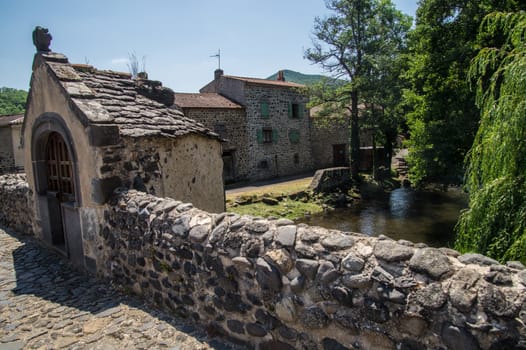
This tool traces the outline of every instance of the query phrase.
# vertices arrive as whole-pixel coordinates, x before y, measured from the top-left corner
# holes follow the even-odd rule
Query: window
[[[269,105],[267,101],[261,101],[260,106],[261,117],[266,119],[269,118]]]
[[[264,128],[263,131],[263,143],[272,143],[273,137],[273,133],[271,128]]]
[[[268,161],[266,160],[261,160],[258,164],[258,168],[263,169],[268,169],[269,167]]]
[[[298,119],[302,117],[303,115],[303,110],[304,108],[302,104],[298,103],[289,103],[289,108],[288,112],[289,118]]]
[[[290,143],[295,144],[299,143],[300,138],[300,134],[299,130],[294,129],[290,129],[288,134]]]
[[[257,130],[257,137],[258,143],[263,144],[277,143],[278,135],[278,131],[269,127],[265,127]]]

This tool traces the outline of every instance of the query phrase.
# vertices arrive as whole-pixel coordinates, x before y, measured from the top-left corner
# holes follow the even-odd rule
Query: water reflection
[[[383,234],[395,239],[404,239],[416,242],[424,242],[431,246],[450,246],[454,239],[454,228],[461,210],[467,207],[467,196],[459,190],[450,190],[446,192],[430,192],[418,191],[408,188],[398,188],[387,194],[363,195],[361,202],[349,209],[338,209],[330,213],[298,221],[318,226],[345,231],[359,232],[369,235],[378,235]]]

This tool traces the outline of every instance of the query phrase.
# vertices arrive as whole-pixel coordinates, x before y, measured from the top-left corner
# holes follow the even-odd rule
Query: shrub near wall
[[[0,176],[0,225],[7,227],[24,234],[33,234],[32,224],[33,218],[32,193],[27,183],[25,174],[8,174]]]
[[[130,191],[116,195],[107,208],[102,232],[105,243],[100,257],[107,265],[101,271],[174,312],[208,325],[210,330],[231,336],[263,349],[517,349],[526,342],[524,324],[526,320],[526,271],[518,262],[501,265],[489,258],[473,254],[460,255],[455,251],[445,248],[437,249],[404,241],[396,242],[384,237],[377,238],[294,224],[287,219],[270,220],[230,214],[210,214],[174,200],[157,198],[140,192]]]

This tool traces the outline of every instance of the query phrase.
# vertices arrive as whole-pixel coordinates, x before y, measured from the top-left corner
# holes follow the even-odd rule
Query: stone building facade
[[[39,50],[35,56],[26,112],[22,129],[27,179],[34,198],[34,231],[45,243],[68,256],[73,262],[90,270],[95,270],[97,245],[93,242],[98,233],[102,207],[116,188],[131,188],[157,195],[175,198],[212,212],[224,211],[224,192],[222,174],[221,145],[218,135],[173,108],[173,91],[162,87],[160,82],[132,78],[130,74],[98,70],[92,66],[70,64],[66,56],[46,50]]]
[[[320,117],[320,107],[315,107],[310,110],[311,118],[311,126],[312,156],[316,169],[345,166],[349,166],[349,157],[350,115],[344,115]],[[365,171],[371,171],[373,164],[373,139],[371,130],[362,129],[360,132],[360,170]],[[382,145],[376,145],[376,158],[377,166],[387,166],[386,156]]]
[[[23,115],[14,115],[0,116],[0,173],[4,173],[23,170],[23,162],[24,164],[23,152],[20,146],[20,133],[23,120]]]
[[[223,177],[226,183],[248,178],[249,171],[251,164],[248,152],[247,115],[244,107],[216,93],[175,93],[175,106],[182,111],[189,118],[196,120],[215,132],[221,137],[223,148],[222,154],[223,162]]]
[[[240,77],[225,75],[219,69],[215,74],[215,79],[200,90],[201,93],[215,93],[225,97],[244,107],[246,115],[245,124],[246,140],[240,139],[238,149],[245,146],[246,150],[247,161],[240,170],[238,179],[246,178],[252,180],[256,180],[301,173],[312,170],[310,123],[308,109],[306,108],[307,98],[302,92],[303,85],[290,82]]]
[[[257,180],[308,172],[316,169],[349,166],[349,115],[320,117],[320,107],[316,107],[311,110],[307,109],[308,98],[304,93],[304,85],[283,81],[283,75],[278,75],[278,80],[259,79],[224,75],[222,70],[216,70],[214,80],[201,89],[201,93],[188,94],[184,93],[175,93],[175,107],[183,111],[185,115],[202,123],[222,136],[223,140],[224,177],[226,181],[233,182],[245,180]],[[360,162],[362,171],[372,170],[372,135],[370,131],[360,130]],[[378,146],[376,156],[377,165],[387,165],[383,148]]]

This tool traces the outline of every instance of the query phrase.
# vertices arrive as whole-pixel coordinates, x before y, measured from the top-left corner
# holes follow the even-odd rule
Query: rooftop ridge
[[[286,86],[289,87],[305,87],[305,85],[287,81],[272,80],[261,78],[246,77],[238,76],[227,75],[223,75],[223,77],[228,78],[245,81],[249,83],[253,83],[258,84],[258,83],[268,85]]]

